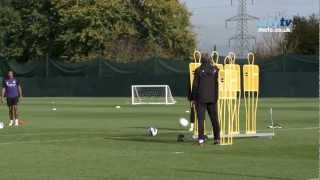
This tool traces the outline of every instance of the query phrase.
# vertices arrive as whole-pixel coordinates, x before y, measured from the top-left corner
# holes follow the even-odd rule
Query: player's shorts
[[[9,106],[13,106],[18,104],[19,100],[19,98],[17,97],[7,97],[7,105]]]

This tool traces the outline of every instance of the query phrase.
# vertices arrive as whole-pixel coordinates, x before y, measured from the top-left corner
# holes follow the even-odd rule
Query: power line
[[[229,38],[229,48],[232,45],[237,56],[241,58],[245,58],[246,56],[246,52],[247,54],[250,50],[251,45],[250,40],[254,40],[255,44],[256,42],[256,37],[253,35],[249,33],[248,26],[248,21],[254,20],[258,20],[258,18],[247,13],[247,0],[238,0],[238,14],[234,16],[227,19],[226,22],[226,28],[228,23],[232,22],[236,22],[237,25],[235,35]],[[231,0],[231,6],[234,2]],[[253,5],[253,0],[251,1]]]

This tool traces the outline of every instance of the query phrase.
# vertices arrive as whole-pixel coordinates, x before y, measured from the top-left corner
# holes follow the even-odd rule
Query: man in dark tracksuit
[[[212,124],[214,135],[214,144],[220,144],[220,128],[217,115],[217,110],[218,88],[218,73],[219,71],[217,67],[210,64],[210,59],[208,55],[204,55],[201,62],[202,62],[201,66],[195,70],[194,78],[193,82],[192,91],[188,99],[192,101],[196,104],[197,115],[198,119],[198,141],[200,145],[203,144],[205,139],[204,134],[204,128],[205,110],[207,109]]]

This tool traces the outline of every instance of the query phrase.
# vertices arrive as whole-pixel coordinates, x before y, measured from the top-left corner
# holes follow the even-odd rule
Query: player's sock
[[[189,130],[191,133],[194,129],[194,123],[190,123],[190,127]]]
[[[19,120],[17,119],[15,119],[15,126],[18,126],[19,124]]]
[[[9,126],[13,126],[14,121],[12,120],[10,120]]]

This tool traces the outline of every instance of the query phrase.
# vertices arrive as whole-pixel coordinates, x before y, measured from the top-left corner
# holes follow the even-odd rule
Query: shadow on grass
[[[109,138],[104,138],[104,139],[120,141],[128,141],[132,142],[149,143],[156,143],[171,144],[175,144],[178,142],[174,140],[164,139],[156,139],[148,138],[132,137],[109,137],[111,138],[107,137]]]
[[[223,175],[232,176],[236,176],[241,177],[239,176],[250,178],[262,178],[266,179],[283,180],[293,180],[289,178],[278,177],[268,176],[259,175],[245,174],[236,173],[228,172],[220,172],[214,171],[198,170],[182,169],[176,169],[177,171],[181,171],[191,173],[199,173],[208,174]]]
[[[156,143],[169,144],[173,144],[189,142],[186,138],[186,141],[182,142],[177,142],[177,138],[176,137],[172,137],[172,138],[168,136],[166,137],[160,137],[162,138],[156,137],[147,136],[127,135],[123,136],[124,135],[120,136],[106,137],[104,139],[110,140],[121,141],[139,142],[140,143]],[[166,135],[171,135],[174,133],[166,133]],[[162,134],[163,136],[163,133]],[[191,139],[190,141],[191,142]]]
[[[180,132],[184,130],[181,128],[170,128],[160,127],[162,128],[158,128],[162,131],[163,130],[167,131],[171,131]],[[126,128],[133,129],[146,129],[149,127],[137,126],[135,127],[128,127]]]

